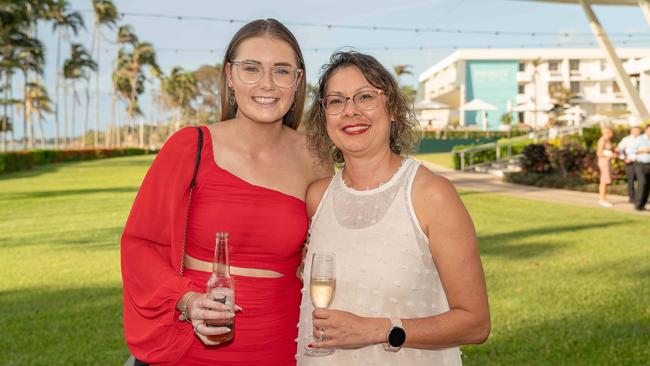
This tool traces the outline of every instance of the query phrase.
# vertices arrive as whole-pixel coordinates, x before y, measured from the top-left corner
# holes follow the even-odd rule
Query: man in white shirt
[[[635,181],[637,180],[634,167],[635,157],[631,150],[634,145],[636,140],[641,135],[641,129],[639,126],[635,126],[630,129],[630,134],[622,139],[619,143],[616,148],[619,158],[625,162],[625,169],[627,180],[627,189],[629,200],[629,202],[634,203],[635,197]]]
[[[630,151],[635,155],[635,173],[638,180],[638,187],[635,198],[635,209],[638,211],[644,211],[650,192],[650,124],[648,124],[645,129],[645,133],[635,140],[635,142]]]

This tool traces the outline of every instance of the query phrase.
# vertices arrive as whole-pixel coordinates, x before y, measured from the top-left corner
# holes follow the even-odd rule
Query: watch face
[[[401,328],[397,327],[393,327],[390,332],[388,338],[388,343],[389,343],[391,347],[400,347],[404,344],[406,336],[405,331]]]

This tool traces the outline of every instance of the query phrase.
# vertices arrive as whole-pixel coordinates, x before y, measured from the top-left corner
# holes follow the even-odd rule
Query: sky
[[[313,83],[317,80],[320,67],[336,49],[353,49],[373,55],[389,69],[398,64],[410,65],[413,75],[402,76],[401,83],[416,86],[418,75],[459,48],[475,48],[520,47],[528,48],[566,46],[597,47],[584,14],[579,5],[511,0],[369,0],[288,1],[250,0],[228,1],[204,0],[161,0],[139,1],[113,0],[119,11],[125,13],[118,24],[128,23],[133,26],[140,40],[151,42],[157,50],[158,63],[166,74],[176,65],[192,71],[204,64],[216,64],[222,61],[223,51],[233,35],[246,21],[262,18],[275,18],[286,24],[299,41],[305,57],[307,80]],[[639,8],[623,6],[594,6],[594,11],[614,42],[620,47],[650,47],[650,28]],[[103,41],[100,65],[100,99],[101,127],[106,126],[110,109],[110,65],[115,53],[115,47]],[[56,76],[56,38],[49,28],[43,28],[39,34],[47,49],[45,78],[50,94],[54,95]],[[72,9],[81,11],[88,28],[70,40],[90,47],[92,23],[91,0],[71,0]],[[147,122],[151,115],[149,96],[144,96],[141,103]],[[46,136],[53,137],[53,117],[49,117],[46,126]],[[105,37],[114,39],[114,32],[104,28]],[[22,136],[21,121],[17,125],[16,137]],[[446,30],[442,32],[425,31],[437,28]],[[76,112],[81,120],[81,107]]]

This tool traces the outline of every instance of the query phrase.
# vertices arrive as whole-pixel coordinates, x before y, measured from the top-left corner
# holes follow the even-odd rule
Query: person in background
[[[613,156],[612,145],[611,139],[613,135],[613,130],[609,127],[604,127],[601,131],[601,136],[597,143],[597,149],[596,153],[597,157],[597,164],[600,172],[599,185],[599,205],[606,207],[612,207],[612,204],[607,199],[607,186],[612,183],[612,175],[611,160]]]
[[[642,211],[646,209],[646,205],[650,191],[650,123],[645,128],[645,133],[637,138],[634,145],[630,149],[631,154],[635,155],[635,161],[634,165],[636,177],[638,181],[634,204],[637,211]]]
[[[295,364],[296,337],[299,312],[301,281],[296,275],[308,226],[305,203],[306,189],[311,182],[334,173],[309,152],[306,136],[296,131],[301,119],[306,91],[304,60],[296,39],[286,27],[273,18],[247,23],[236,33],[225,51],[220,84],[222,122],[200,127],[205,137],[195,187],[190,191],[197,150],[198,131],[191,127],[182,129],[169,138],[151,166],[139,190],[122,236],[121,249],[123,288],[124,331],[127,345],[139,365],[256,365],[283,366]],[[206,293],[206,283],[211,274],[216,232],[229,232],[231,273],[235,280],[235,300],[241,311],[216,301]],[[234,339],[223,344],[208,338],[228,332],[228,328],[208,326],[205,321],[225,319],[235,318]]]
[[[459,345],[484,343],[491,329],[486,286],[473,223],[458,194],[450,182],[405,155],[412,150],[416,123],[411,104],[391,74],[373,56],[352,52],[340,52],[334,54],[324,67],[306,124],[312,148],[326,160],[330,156],[343,167],[333,177],[322,179],[310,185],[307,197],[308,212],[312,219],[307,257],[319,252],[333,252],[336,256],[336,289],[329,309],[314,309],[310,299],[310,266],[306,264],[299,328],[298,365],[461,365]],[[316,349],[335,347],[334,354],[321,357],[305,356],[306,347]]]
[[[634,167],[635,155],[630,152],[636,140],[641,135],[641,129],[639,126],[635,126],[630,129],[630,134],[622,139],[616,147],[616,152],[618,153],[619,159],[624,161],[627,181],[627,191],[630,204],[635,202],[635,182],[637,181]]]

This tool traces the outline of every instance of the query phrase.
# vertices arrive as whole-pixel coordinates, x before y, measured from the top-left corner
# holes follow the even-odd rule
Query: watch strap
[[[386,343],[383,344],[384,350],[388,351],[395,352],[399,351],[401,348],[401,344],[398,348],[393,346],[389,343],[389,339],[390,335],[394,328],[399,328],[403,333],[404,331],[402,322],[400,318],[389,318],[390,322],[391,322],[391,326],[386,336]]]

